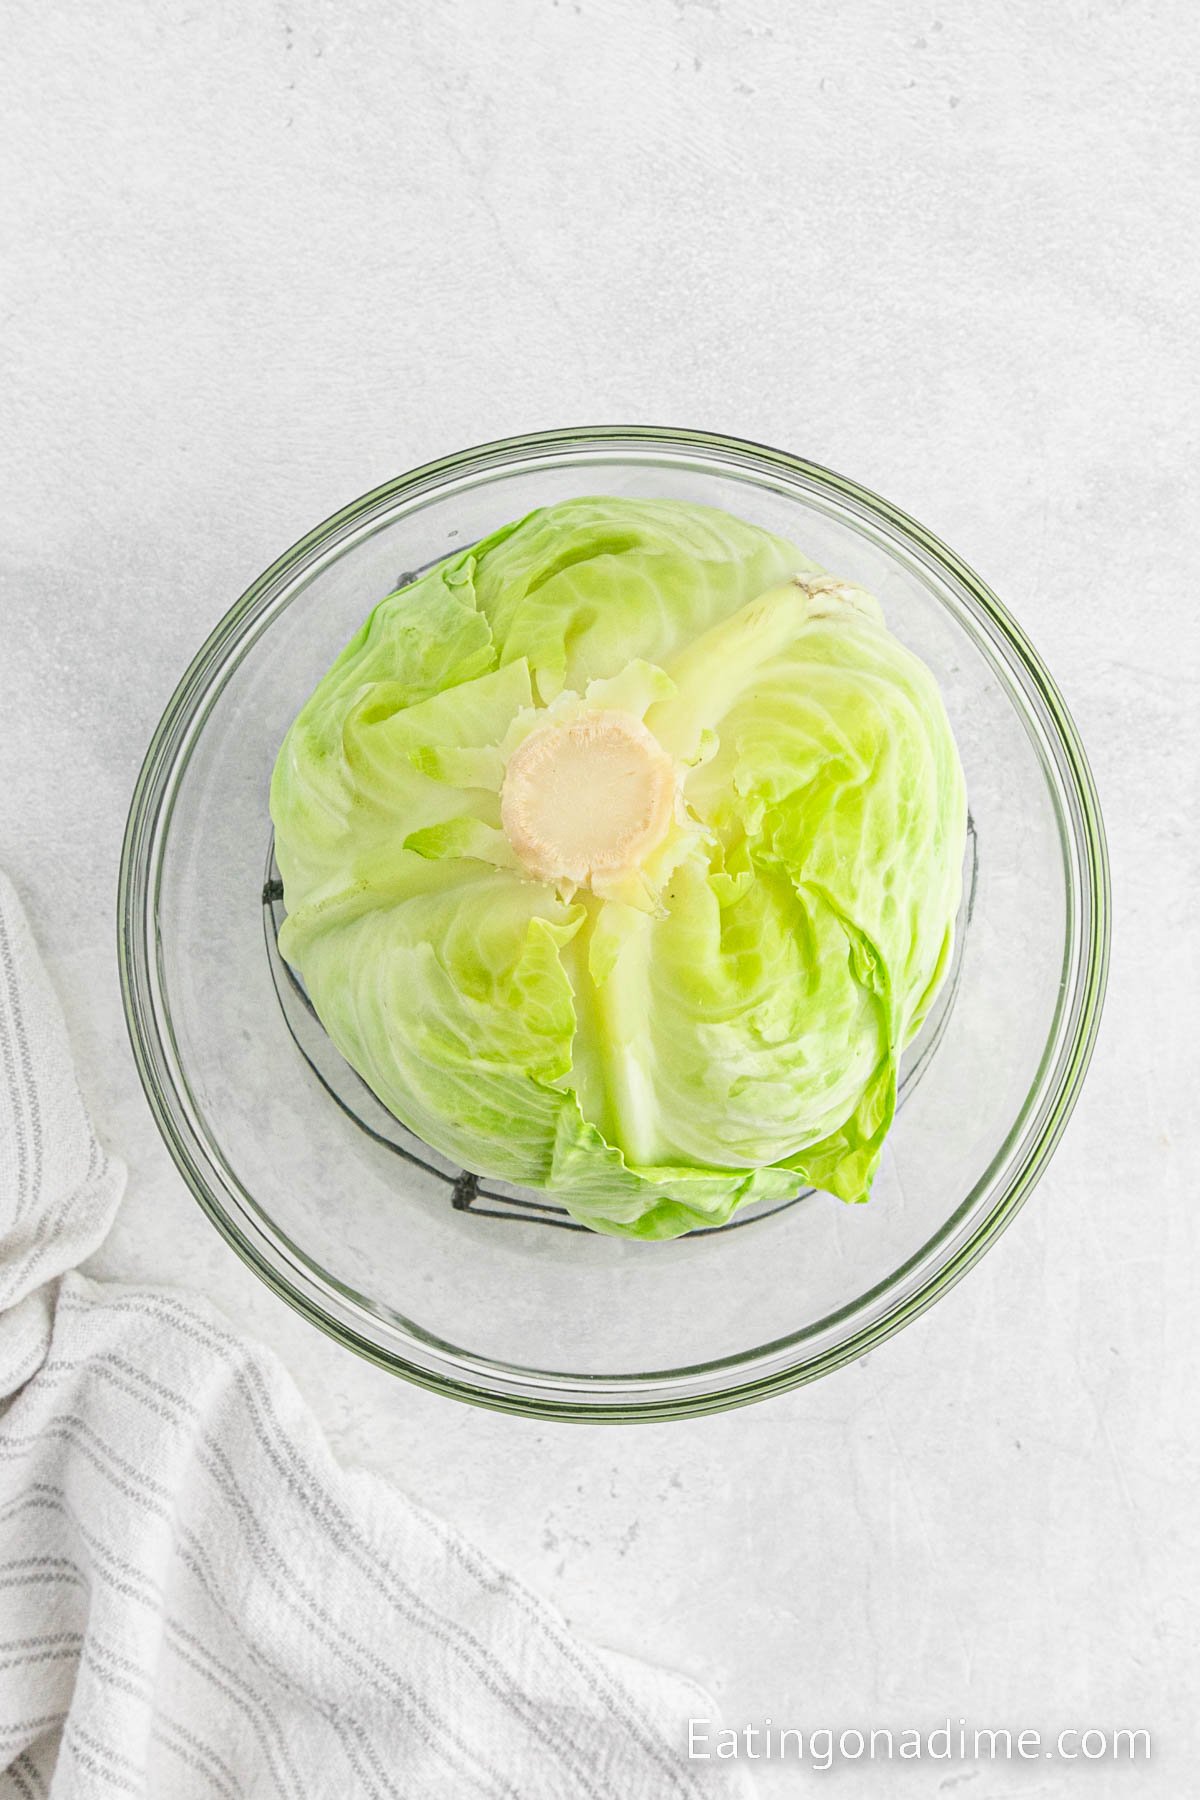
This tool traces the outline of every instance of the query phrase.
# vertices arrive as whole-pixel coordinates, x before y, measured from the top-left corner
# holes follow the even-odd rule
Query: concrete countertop
[[[1200,1783],[1195,1707],[1198,1466],[1191,1377],[1197,1351],[1196,794],[1200,791],[1195,220],[1200,210],[1196,17],[1188,5],[655,0],[392,1],[118,4],[86,14],[54,4],[13,20],[0,128],[22,161],[0,204],[9,244],[3,473],[0,854],[28,904],[66,1006],[94,1116],[131,1173],[119,1224],[90,1272],[201,1290],[283,1357],[344,1458],[388,1474],[552,1598],[582,1632],[711,1683],[731,1720],[841,1726],[1147,1727],[1155,1736],[1151,1767],[864,1763],[838,1772],[842,1796],[933,1792],[1182,1796]],[[443,1402],[356,1361],[295,1317],[242,1269],[190,1200],[154,1129],[127,1049],[113,950],[120,831],[143,748],[186,660],[251,578],[307,527],[387,476],[463,445],[538,427],[608,420],[706,426],[785,446],[859,478],[929,524],[983,573],[1017,614],[1063,685],[1097,770],[1115,867],[1115,961],[1100,1047],[1073,1125],[1037,1195],[978,1269],[920,1321],[857,1365],[785,1399],[701,1422],[626,1429],[543,1427]],[[808,1791],[798,1768],[758,1763],[764,1794]]]

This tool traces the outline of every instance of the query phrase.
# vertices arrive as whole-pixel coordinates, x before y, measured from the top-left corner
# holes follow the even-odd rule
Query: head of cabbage
[[[959,898],[966,815],[962,770],[940,695],[928,669],[886,630],[877,602],[766,531],[717,511],[667,500],[585,498],[538,511],[443,562],[380,602],[304,705],[279,752],[270,798],[287,915],[279,943],[337,1048],[406,1127],[466,1168],[549,1192],[593,1229],[655,1239],[725,1222],[739,1206],[813,1185],[851,1202],[866,1199],[895,1107],[898,1057],[925,1017],[948,963]]]

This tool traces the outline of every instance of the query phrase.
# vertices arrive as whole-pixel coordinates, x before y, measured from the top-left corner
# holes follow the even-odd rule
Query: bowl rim
[[[619,1422],[680,1418],[732,1408],[797,1387],[861,1357],[923,1313],[973,1266],[1016,1215],[1044,1171],[1067,1125],[1095,1046],[1106,985],[1111,939],[1111,893],[1107,848],[1096,785],[1077,729],[1054,679],[1020,626],[983,579],[935,534],[872,490],[815,462],[747,439],[677,427],[601,425],[535,432],[475,445],[410,470],[353,500],[306,533],[264,570],[214,626],[177,683],[150,740],[134,787],[121,852],[117,900],[117,948],[123,1007],[135,1063],[156,1124],[190,1191],[222,1236],[268,1287],[329,1336],[366,1359],[423,1387],[488,1408],[547,1419]],[[248,1239],[211,1189],[181,1127],[152,988],[149,945],[154,941],[160,870],[143,864],[142,851],[154,837],[162,795],[183,747],[203,726],[208,678],[279,583],[368,519],[445,484],[546,455],[594,448],[715,453],[760,473],[774,471],[821,487],[909,540],[959,583],[1014,656],[1053,730],[1060,768],[1071,799],[1080,888],[1069,897],[1084,921],[1075,1000],[1052,1087],[1040,1099],[1039,1117],[1014,1173],[960,1245],[910,1292],[833,1344],[761,1374],[703,1391],[608,1400],[600,1391],[610,1378],[562,1377],[575,1388],[570,1398],[545,1391],[515,1392],[430,1368],[375,1342],[325,1310]],[[689,1371],[668,1372],[677,1381]]]

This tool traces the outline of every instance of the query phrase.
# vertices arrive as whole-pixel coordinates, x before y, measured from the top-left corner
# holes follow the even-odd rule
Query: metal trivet
[[[265,943],[274,985],[287,1028],[306,1063],[331,1098],[374,1141],[443,1184],[452,1209],[477,1217],[501,1219],[574,1231],[589,1230],[569,1217],[565,1208],[532,1190],[477,1175],[446,1160],[396,1120],[334,1046],[318,1017],[301,980],[279,952],[278,935],[284,919],[283,886],[275,860],[273,833],[268,845],[262,900]],[[897,1094],[897,1113],[933,1059],[945,1031],[960,986],[966,938],[974,912],[978,872],[978,846],[974,820],[969,814],[964,874],[964,893],[951,968],[931,1015],[923,1028],[912,1060],[902,1067]],[[687,1236],[709,1235],[741,1228],[782,1212],[815,1191],[806,1187],[785,1201],[752,1203],[723,1226],[699,1228]]]

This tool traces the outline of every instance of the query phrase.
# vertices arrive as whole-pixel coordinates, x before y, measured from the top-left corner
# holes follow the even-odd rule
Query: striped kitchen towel
[[[687,1717],[713,1718],[712,1704],[689,1683],[577,1641],[550,1607],[379,1478],[340,1468],[285,1372],[269,1353],[238,1338],[213,1310],[165,1290],[98,1284],[71,1271],[103,1239],[119,1199],[124,1174],[94,1139],[74,1077],[61,1014],[11,886],[0,876],[0,1794],[28,1799],[134,1795],[155,1799],[496,1800],[722,1799],[748,1790],[735,1767],[687,1763]]]

